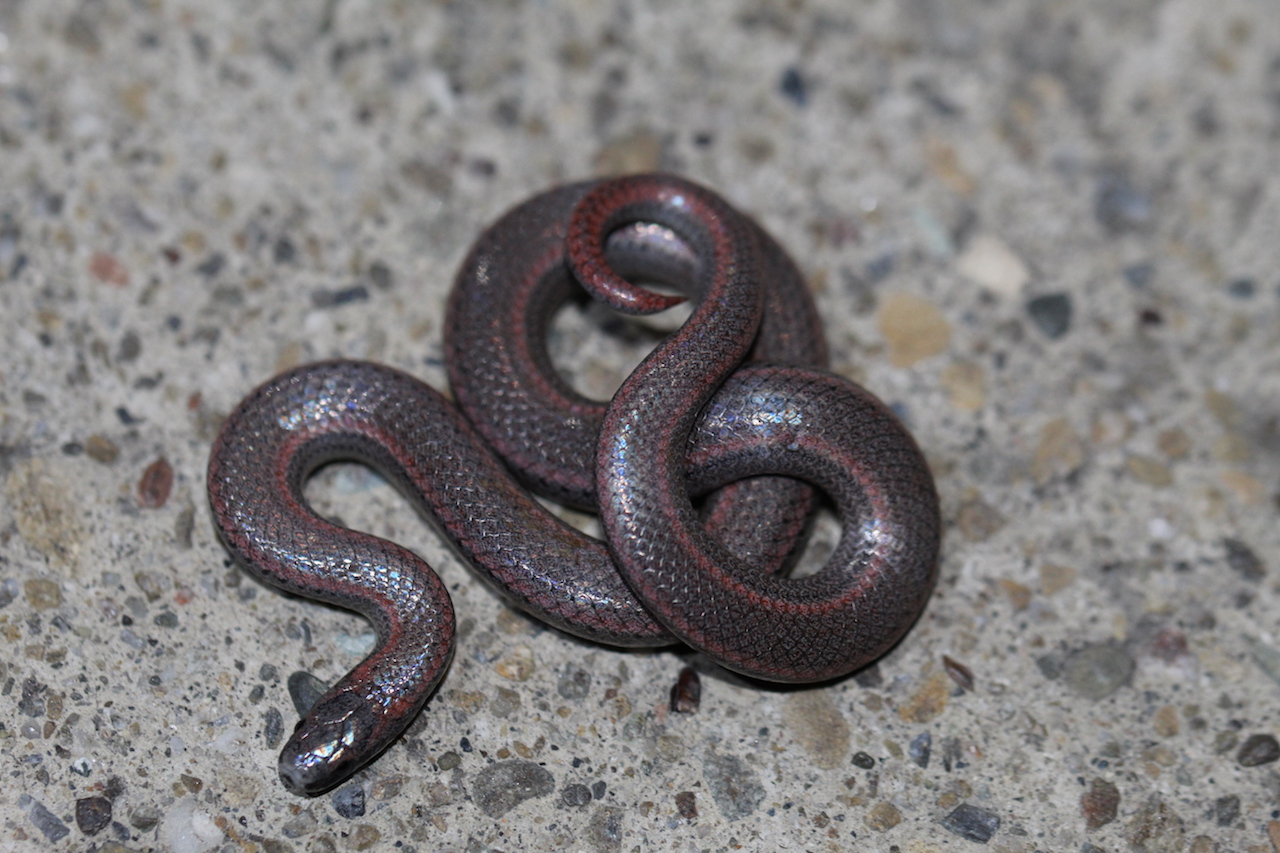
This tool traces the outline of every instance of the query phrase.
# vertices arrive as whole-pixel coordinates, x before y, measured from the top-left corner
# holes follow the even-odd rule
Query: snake
[[[455,402],[406,372],[366,361],[332,360],[292,368],[251,391],[224,421],[211,451],[206,483],[215,527],[235,561],[281,590],[351,609],[371,621],[377,639],[372,652],[314,703],[281,750],[277,771],[288,791],[316,796],[340,784],[383,752],[416,716],[443,679],[454,653],[456,622],[449,594],[432,568],[409,549],[323,518],[307,503],[303,486],[314,471],[335,459],[360,461],[380,472],[426,516],[482,580],[507,600],[555,628],[606,646],[649,648],[684,642],[734,672],[766,681],[807,683],[839,678],[881,656],[916,622],[936,582],[941,526],[936,490],[924,456],[898,417],[869,391],[826,369],[820,321],[795,265],[759,225],[698,184],[671,175],[641,175],[568,185],[539,194],[499,219],[472,247],[449,300],[445,350]],[[624,313],[653,313],[688,299],[689,319],[660,343],[605,404],[578,396],[553,367],[544,344],[554,314],[578,287]],[[841,539],[823,568],[805,577],[789,577],[821,492],[840,518]],[[548,509],[535,493],[599,512],[604,541],[588,536]]]

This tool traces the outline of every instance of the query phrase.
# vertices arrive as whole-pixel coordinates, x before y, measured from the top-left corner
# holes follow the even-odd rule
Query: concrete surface
[[[0,671],[0,850],[398,850],[1195,851],[1280,851],[1280,524],[1280,16],[1270,1],[759,0],[710,3],[8,0],[0,3]],[[451,276],[482,225],[528,194],[573,177],[658,167],[704,181],[756,216],[795,254],[819,299],[838,367],[900,409],[935,467],[947,522],[941,585],[922,623],[874,670],[820,690],[762,691],[674,653],[624,654],[572,642],[507,610],[465,572],[393,491],[358,467],[331,468],[314,486],[321,507],[426,554],[449,583],[465,631],[445,685],[404,741],[337,794],[307,801],[286,794],[273,775],[278,740],[296,719],[285,680],[299,669],[330,681],[352,666],[369,640],[361,619],[273,592],[231,566],[211,531],[202,483],[212,434],[239,397],[283,366],[330,355],[381,359],[442,386],[440,323]],[[558,334],[562,365],[583,388],[607,389],[620,357],[606,337],[571,315]],[[686,662],[703,667],[704,700],[695,715],[669,713],[667,693]]]

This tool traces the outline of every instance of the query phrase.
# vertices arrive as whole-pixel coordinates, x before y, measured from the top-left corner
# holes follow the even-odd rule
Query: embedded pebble
[[[948,392],[952,406],[963,412],[976,412],[982,409],[986,402],[986,379],[984,370],[977,364],[965,361],[949,365],[943,372],[941,379],[942,385]]]
[[[1140,482],[1158,488],[1167,488],[1173,484],[1173,474],[1167,465],[1152,457],[1136,454],[1130,456],[1126,461],[1126,468],[1133,477]]]
[[[1086,828],[1091,831],[1111,823],[1116,818],[1120,801],[1119,789],[1110,781],[1100,778],[1095,778],[1091,781],[1089,789],[1081,796],[1081,812],[1085,818]]]
[[[788,729],[812,760],[815,766],[824,769],[833,769],[843,765],[850,745],[851,735],[849,724],[833,700],[829,691],[815,689],[796,692],[787,698],[783,717]]]
[[[490,765],[478,772],[471,784],[471,796],[476,805],[487,815],[492,818],[500,817],[524,801],[549,795],[554,791],[554,777],[547,769],[531,761],[513,760]]]
[[[173,483],[174,473],[170,463],[163,457],[159,457],[146,468],[139,482],[137,490],[139,504],[144,507],[153,509],[163,507],[168,500]]]
[[[579,701],[585,698],[589,694],[591,685],[591,675],[585,670],[580,667],[570,665],[563,670],[557,683],[557,691],[562,698],[572,701]]]
[[[1095,218],[1113,236],[1143,229],[1150,224],[1153,217],[1153,203],[1150,196],[1136,188],[1124,174],[1107,174],[1099,181],[1095,201]]]
[[[962,691],[969,692],[974,689],[975,683],[972,671],[965,665],[956,661],[945,654],[942,659],[944,670]],[[1026,609],[1024,604],[1020,609]]]
[[[26,810],[28,818],[33,825],[40,831],[49,842],[56,842],[70,834],[70,829],[40,802],[26,794],[22,794],[19,799],[19,806]]]
[[[62,606],[62,592],[59,584],[50,580],[37,578],[26,581],[24,585],[24,591],[27,601],[33,609],[40,611],[53,609]]]
[[[942,826],[949,831],[967,840],[984,844],[991,839],[998,830],[1001,823],[999,815],[991,810],[964,803],[956,808],[942,820]]]
[[[984,234],[974,237],[956,260],[956,269],[960,274],[988,290],[1005,297],[1016,297],[1030,281],[1030,273],[1023,261],[1006,243],[994,235]]]
[[[1226,795],[1215,800],[1213,812],[1217,825],[1221,827],[1231,826],[1239,819],[1241,807],[1240,798],[1236,795]]]
[[[110,464],[118,458],[119,448],[109,439],[96,433],[87,437],[84,442],[85,453],[92,459],[103,464]]]
[[[863,820],[865,825],[870,829],[881,832],[891,829],[903,821],[902,813],[890,803],[882,801],[877,803],[868,811]]]
[[[913,763],[923,769],[927,768],[930,760],[932,748],[932,738],[930,732],[924,732],[912,739],[908,746],[907,754]]]
[[[676,713],[687,714],[696,713],[700,706],[702,688],[700,676],[692,667],[682,667],[676,682],[671,688],[669,703],[670,710]]]
[[[858,751],[852,757],[852,764],[862,769],[867,770],[874,769],[876,765],[875,759],[870,755],[864,751]]]
[[[1246,767],[1256,767],[1275,762],[1280,759],[1280,743],[1275,736],[1268,734],[1255,734],[1248,737],[1241,746],[1236,758],[1240,765]]]
[[[1127,839],[1135,849],[1147,851],[1173,851],[1182,850],[1185,842],[1185,829],[1183,819],[1157,796],[1153,796],[1141,806],[1131,819],[1127,827]]]
[[[1266,568],[1254,550],[1241,540],[1230,538],[1223,538],[1222,544],[1225,550],[1227,565],[1242,576],[1246,580],[1253,582],[1261,581],[1266,576]]]
[[[684,791],[676,794],[675,801],[677,810],[681,817],[687,820],[690,820],[698,817],[698,811],[696,803],[696,795],[692,792]]]
[[[573,784],[566,787],[561,794],[562,801],[567,805],[576,807],[583,806],[590,802],[593,799],[591,790],[587,786],[580,784]]]
[[[894,367],[905,368],[945,351],[950,342],[951,326],[942,313],[930,302],[918,296],[902,293],[892,293],[882,299],[879,310],[879,327],[889,349],[889,360]]]
[[[276,749],[279,745],[283,735],[284,725],[282,713],[273,705],[263,713],[264,726],[263,731],[264,744],[270,749]]]
[[[1052,480],[1067,478],[1080,469],[1086,461],[1086,447],[1067,418],[1057,418],[1044,426],[1041,431],[1039,442],[1032,465],[1032,475],[1038,485],[1044,485]]]
[[[1042,295],[1027,302],[1028,315],[1039,330],[1052,341],[1064,336],[1069,331],[1072,312],[1072,303],[1070,295],[1065,293]]]
[[[1120,648],[1107,644],[1087,646],[1071,654],[1063,665],[1064,681],[1072,691],[1088,699],[1099,700],[1110,695],[1128,682],[1134,670],[1134,660]]]
[[[335,811],[341,816],[348,819],[353,819],[364,815],[366,799],[363,787],[358,783],[352,783],[340,788],[331,795],[330,801]]]
[[[292,673],[287,680],[287,688],[295,709],[299,717],[305,717],[329,688],[324,682],[310,673],[298,670]]]
[[[756,810],[765,797],[765,792],[754,769],[736,756],[709,751],[704,757],[704,774],[712,797],[724,818],[731,821],[748,816]]]
[[[86,835],[95,835],[110,823],[112,816],[112,805],[110,800],[104,797],[96,796],[77,799],[75,807],[75,818],[78,828]]]

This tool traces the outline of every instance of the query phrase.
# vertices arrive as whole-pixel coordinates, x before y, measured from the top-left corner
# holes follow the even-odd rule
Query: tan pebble
[[[918,689],[898,711],[900,717],[907,722],[916,723],[924,723],[933,720],[943,712],[948,704],[951,687],[949,678],[942,671],[935,671],[928,676]]]
[[[1040,569],[1040,577],[1041,587],[1045,595],[1052,595],[1072,584],[1077,574],[1075,569],[1054,564],[1043,564]]]
[[[810,690],[793,693],[787,698],[784,708],[784,721],[791,732],[818,768],[830,770],[844,765],[850,744],[850,727],[840,711],[833,702],[829,692],[820,690]]]
[[[1007,244],[994,235],[984,234],[975,237],[957,259],[956,266],[958,272],[975,283],[997,294],[1008,297],[1017,297],[1030,280],[1030,273],[1026,266]]]
[[[943,372],[941,379],[942,385],[949,392],[951,404],[957,409],[966,412],[976,412],[982,408],[986,400],[986,391],[985,374],[981,366],[971,362],[958,362],[947,367]]]
[[[1276,852],[1280,853],[1280,820],[1273,820],[1268,823],[1267,829],[1269,838]]]
[[[1121,412],[1107,411],[1099,414],[1093,422],[1091,430],[1091,439],[1095,444],[1104,445],[1118,445],[1129,437],[1132,432],[1132,424],[1128,417]]]
[[[1221,473],[1221,481],[1242,503],[1253,505],[1261,504],[1267,498],[1266,489],[1263,483],[1250,475],[1240,471],[1231,470]]]
[[[96,279],[104,283],[122,287],[128,285],[130,281],[130,273],[124,263],[114,256],[105,252],[98,252],[91,257],[89,265],[89,272]]]
[[[119,450],[117,446],[106,437],[95,434],[86,438],[84,445],[86,454],[95,461],[105,464],[110,464],[118,458]]]
[[[981,542],[990,538],[1005,525],[1005,519],[978,495],[974,494],[967,498],[958,511],[956,521],[961,532],[970,542]]]
[[[58,607],[62,604],[62,595],[60,587],[56,582],[45,579],[29,579],[24,584],[24,591],[29,604],[36,610],[46,610]]]
[[[872,830],[882,832],[891,829],[902,821],[902,815],[894,806],[889,803],[881,801],[870,810],[864,818],[865,825]]]
[[[942,182],[955,191],[963,195],[969,195],[975,190],[975,181],[969,172],[965,170],[955,149],[947,143],[935,138],[929,138],[925,145],[925,156],[928,164],[934,173]]]
[[[1059,418],[1045,425],[1041,432],[1041,436],[1032,467],[1032,475],[1037,485],[1043,485],[1056,478],[1065,478],[1083,466],[1086,458],[1085,446],[1068,421],[1064,418]]]
[[[1157,439],[1157,446],[1161,452],[1172,459],[1179,460],[1187,457],[1191,449],[1191,442],[1184,430],[1175,427],[1161,432]]]
[[[1155,715],[1153,722],[1154,729],[1160,737],[1168,738],[1177,735],[1180,730],[1180,723],[1177,711],[1173,706],[1166,705],[1159,709]]]
[[[533,652],[529,647],[521,645],[512,648],[496,663],[495,669],[499,675],[510,680],[522,682],[528,680],[536,670],[536,664]]]
[[[1230,429],[1238,428],[1242,419],[1242,413],[1237,403],[1230,396],[1215,390],[1211,389],[1205,392],[1204,400],[1207,407],[1223,427]]]
[[[608,142],[595,156],[594,171],[599,176],[607,176],[630,173],[655,171],[659,167],[662,153],[662,139],[654,132],[646,128],[640,128]]]
[[[1172,473],[1168,467],[1158,460],[1148,456],[1140,455],[1132,455],[1126,461],[1126,467],[1132,477],[1143,483],[1159,488],[1166,488],[1173,483]]]
[[[1227,465],[1241,465],[1248,464],[1252,457],[1252,449],[1248,441],[1240,433],[1229,431],[1218,438],[1214,443],[1212,450],[1214,460]]]
[[[77,470],[72,460],[49,461],[36,458],[16,466],[9,475],[6,485],[6,493],[19,535],[30,545],[56,565],[77,569],[79,552],[86,534],[81,522],[81,506],[73,496],[80,493],[82,472]]]
[[[136,82],[122,89],[119,94],[119,102],[132,120],[139,122],[145,121],[148,116],[148,97],[151,87],[145,82]]]
[[[1025,610],[1029,606],[1032,594],[1032,590],[1024,585],[1008,579],[1001,579],[999,584],[1003,591],[1017,611]]]
[[[939,354],[947,348],[950,338],[950,326],[940,311],[927,300],[911,294],[895,293],[887,296],[882,300],[879,313],[879,328],[888,345],[890,362],[894,367],[909,367],[926,358]]]

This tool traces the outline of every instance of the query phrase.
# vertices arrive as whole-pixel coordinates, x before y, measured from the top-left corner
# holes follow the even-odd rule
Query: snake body
[[[387,366],[336,360],[296,368],[261,385],[230,414],[213,446],[207,482],[215,524],[232,555],[261,578],[292,592],[347,607],[369,617],[377,633],[376,649],[308,712],[280,754],[280,776],[290,790],[311,795],[333,787],[380,753],[415,716],[445,674],[453,650],[454,618],[448,594],[428,564],[401,546],[326,522],[307,505],[302,492],[307,476],[327,461],[350,458],[374,466],[411,499],[482,578],[516,605],[559,629],[611,646],[654,647],[682,640],[739,673],[776,681],[807,682],[839,677],[869,662],[896,642],[920,614],[936,579],[940,524],[934,484],[915,442],[891,411],[859,386],[819,368],[826,360],[817,315],[790,260],[763,230],[708,190],[672,176],[639,176],[555,189],[517,207],[482,236],[465,262],[450,302],[446,351],[457,407],[422,382]],[[608,405],[584,399],[559,378],[546,355],[545,336],[555,310],[579,286],[621,311],[644,314],[689,298],[692,316],[631,374]],[[824,568],[805,578],[786,577],[816,507],[815,487],[829,496],[842,522],[842,540]],[[607,541],[594,540],[555,517],[528,490],[599,511]],[[637,286],[638,279],[676,288],[677,297]]]

